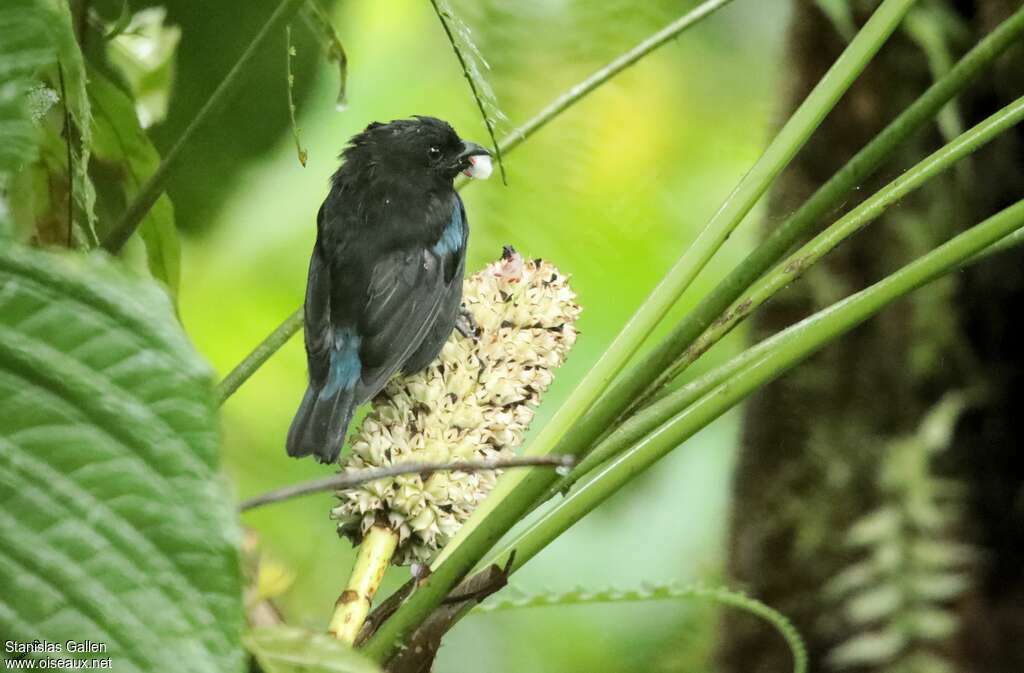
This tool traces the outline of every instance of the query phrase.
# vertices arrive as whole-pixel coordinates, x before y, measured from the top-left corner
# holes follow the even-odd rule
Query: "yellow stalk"
[[[398,533],[389,527],[381,525],[373,525],[365,535],[360,545],[356,562],[346,587],[337,601],[328,631],[330,635],[347,644],[353,644],[366,619],[374,596],[379,587],[384,575],[398,544]]]

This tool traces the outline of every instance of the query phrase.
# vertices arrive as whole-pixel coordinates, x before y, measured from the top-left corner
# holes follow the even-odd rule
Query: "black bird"
[[[421,116],[411,119],[372,124],[353,138],[342,153],[343,163],[331,179],[331,189],[317,216],[317,238],[310,261],[304,311],[309,384],[286,438],[288,455],[298,457],[313,454],[323,463],[336,462],[355,408],[375,395],[397,371],[416,372],[426,367],[439,353],[455,325],[460,313],[468,224],[463,204],[452,184],[459,172],[486,178],[490,171],[489,152],[479,145],[461,140],[449,124],[436,118]]]

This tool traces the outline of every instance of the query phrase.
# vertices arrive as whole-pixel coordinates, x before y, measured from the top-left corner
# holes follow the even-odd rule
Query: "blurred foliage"
[[[168,101],[173,89],[176,51],[180,37],[180,28],[165,24],[166,12],[163,7],[147,8],[132,15],[126,3],[117,21],[109,27],[107,35],[107,58],[122,74],[128,86],[137,111],[140,125],[145,128],[163,120],[166,116]]]
[[[968,569],[978,552],[956,539],[964,507],[965,487],[954,480],[936,475],[937,457],[951,445],[956,424],[970,400],[965,393],[948,393],[924,418],[916,433],[888,442],[878,478],[883,503],[853,523],[846,535],[846,543],[862,556],[836,575],[824,589],[824,595],[839,604],[842,624],[832,623],[830,628],[844,639],[830,653],[829,662],[836,671],[872,665],[904,673],[952,673],[956,667],[945,658],[941,645],[958,629],[958,615],[951,605],[971,587]]]
[[[290,124],[286,88],[285,34],[273,35],[268,48],[256,54],[252,67],[245,74],[241,91],[213,116],[183,153],[182,162],[189,169],[170,175],[168,190],[177,210],[179,228],[190,232],[213,229],[225,200],[243,182],[245,164],[258,160],[278,143]],[[167,8],[166,23],[181,29],[181,43],[177,51],[174,89],[165,121],[152,127],[152,138],[163,155],[188,125],[275,8],[279,0],[249,0],[245,2],[196,2],[192,0],[170,0],[163,2],[132,0],[133,9],[152,4]],[[304,21],[296,21],[291,28],[296,55],[292,63],[297,98],[307,98],[313,86],[315,73],[324,71],[320,39]],[[320,0],[322,6],[330,8],[334,2]],[[113,5],[121,0],[104,0]]]
[[[4,116],[18,120],[13,142],[6,142],[2,170],[10,171],[6,200],[17,232],[43,243],[71,243],[76,240],[86,245],[97,242],[95,206],[96,193],[88,172],[91,149],[92,114],[86,88],[85,62],[77,44],[69,14],[42,0],[18,0],[4,7],[0,22],[5,64],[0,66],[5,91],[0,102]],[[35,129],[24,125],[24,107],[19,114],[17,99],[30,85],[34,94],[29,100]],[[59,106],[50,105],[58,100],[63,103]]]
[[[89,76],[90,82],[89,91],[94,113],[94,172],[103,174],[107,179],[98,179],[95,183],[107,189],[100,200],[100,206],[105,209],[103,220],[108,222],[114,220],[136,194],[143,183],[157,168],[160,158],[140,125],[140,117],[130,95],[120,90],[100,72],[90,69]],[[149,269],[153,276],[164,284],[172,296],[176,296],[180,280],[180,245],[174,219],[174,210],[168,195],[162,194],[140,223],[138,231],[144,242]]]
[[[245,643],[255,657],[264,673],[379,673],[380,668],[342,643],[324,633],[291,627],[280,626],[257,629],[245,636]]]
[[[391,3],[321,2],[339,40],[324,42],[324,25],[298,18],[292,25],[294,103],[308,159],[305,169],[297,162],[289,127],[289,77],[283,32],[258,54],[240,92],[201,129],[161,198],[126,251],[128,259],[177,291],[181,320],[199,349],[223,375],[301,302],[316,213],[345,140],[371,122],[424,113],[446,118],[467,138],[482,142],[487,132],[433,9],[425,0],[397,0]],[[737,3],[617,77],[507,157],[508,181],[469,185],[464,192],[472,228],[468,268],[477,270],[510,243],[526,255],[542,255],[570,272],[584,308],[581,338],[534,423],[536,432],[758,155],[771,128],[788,2]],[[51,58],[39,74],[45,86],[35,126],[41,152],[14,179],[10,209],[22,238],[65,245],[71,192],[77,245],[89,246],[115,221],[277,5],[277,0],[230,2],[79,0],[71,3],[89,65],[89,96],[85,96],[85,65],[70,55],[62,75]],[[515,577],[521,589],[678,581],[714,576],[719,566],[736,420],[729,414],[579,525]],[[449,3],[482,56],[478,65],[508,119],[494,118],[500,139],[557,95],[697,2],[455,1]],[[528,616],[514,614],[473,618],[459,625],[441,653],[437,670],[690,670],[705,663],[714,637],[714,611],[664,604],[566,608]],[[226,465],[239,497],[326,473],[321,465],[286,459],[282,441],[306,381],[301,339],[294,339],[225,405],[223,417]],[[277,600],[291,625],[322,629],[354,556],[328,519],[329,496],[317,496],[245,515],[292,584]],[[752,230],[740,229],[675,310],[674,317],[691,307],[752,244]],[[736,332],[693,369],[694,376],[736,350],[744,335]],[[64,57],[73,25],[54,21],[54,49]],[[396,568],[387,579],[389,587],[404,581],[406,572]],[[339,74],[350,106],[339,108]],[[179,259],[178,229],[187,233]],[[25,108],[14,111],[24,127]]]
[[[506,158],[510,182],[469,183],[463,192],[471,222],[470,271],[497,257],[503,244],[548,258],[570,273],[584,308],[579,342],[540,410],[533,431],[549,416],[756,158],[772,126],[787,2],[738,3],[614,79]],[[301,22],[294,23],[296,103],[309,165],[300,167],[288,128],[284,41],[255,70],[245,97],[213,123],[170,186],[180,225],[201,235],[185,242],[181,313],[188,332],[223,375],[301,302],[316,213],[345,140],[371,121],[428,113],[450,120],[463,137],[484,142],[487,133],[430,3],[406,0],[392,3],[341,3],[332,17],[349,59],[348,110],[336,111],[337,71],[323,64],[318,43],[304,44]],[[688,581],[714,573],[720,559],[736,418],[733,414],[703,433],[578,526],[517,574],[515,584],[527,591],[659,581]],[[509,121],[497,125],[500,138],[558,94],[697,3],[531,2],[452,2],[491,68],[486,74]],[[667,604],[569,608],[468,619],[454,630],[441,652],[437,670],[692,670],[676,651],[681,640],[706,653],[714,630],[687,624],[698,614],[713,619],[713,613]],[[284,457],[283,437],[306,382],[302,341],[296,337],[225,404],[226,462],[241,497],[324,474],[321,466]],[[278,601],[291,624],[322,629],[355,557],[326,517],[332,501],[324,494],[246,514],[269,551],[296,574],[294,586]],[[176,90],[167,121],[155,131],[166,146],[242,48],[229,33],[212,37],[204,22],[230,10],[212,6],[189,15],[182,3],[171,3],[169,18],[183,27]],[[725,245],[720,263],[701,277],[673,315],[686,311],[750,247],[754,231],[745,226]],[[693,374],[735,351],[743,337],[737,332]],[[232,27],[251,36],[259,20],[241,15]],[[394,569],[383,590],[407,579],[407,571]],[[254,2],[246,10],[265,18],[268,3]],[[207,54],[209,40],[233,56]],[[542,637],[557,627],[560,639]]]

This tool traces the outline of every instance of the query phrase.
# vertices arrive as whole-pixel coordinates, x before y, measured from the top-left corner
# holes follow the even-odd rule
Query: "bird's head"
[[[346,163],[356,162],[373,165],[375,177],[384,177],[426,187],[449,186],[460,172],[474,178],[485,179],[492,173],[490,151],[475,143],[462,140],[448,123],[434,117],[417,116],[411,119],[394,120],[388,123],[372,123],[361,133],[352,138],[351,143],[344,153]]]

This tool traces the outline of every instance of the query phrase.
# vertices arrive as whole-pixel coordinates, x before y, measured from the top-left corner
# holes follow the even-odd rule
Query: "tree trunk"
[[[1024,462],[1018,455],[1024,443],[1024,348],[1024,253],[1014,249],[933,284],[893,306],[759,393],[749,404],[735,486],[729,553],[730,575],[754,595],[790,616],[807,641],[813,671],[1024,672]],[[883,277],[956,233],[1024,197],[1024,135],[1018,127],[904,201],[780,295],[757,318],[754,332],[759,339],[826,305]],[[771,198],[770,222],[779,222],[934,81],[934,66],[909,29],[894,35],[790,167]],[[939,146],[959,122],[966,129],[1024,93],[1024,51],[1019,44],[969,87],[942,119],[906,141],[868,184],[864,184],[824,226]],[[789,107],[794,109],[837,57],[845,42],[814,0],[798,1],[790,36],[793,79]],[[1020,0],[918,2],[918,19],[943,28],[949,51],[957,58],[1020,5]],[[749,617],[730,613],[725,618],[719,655],[722,672],[791,671],[788,653],[777,636]],[[856,21],[862,24],[876,3],[852,2]]]

